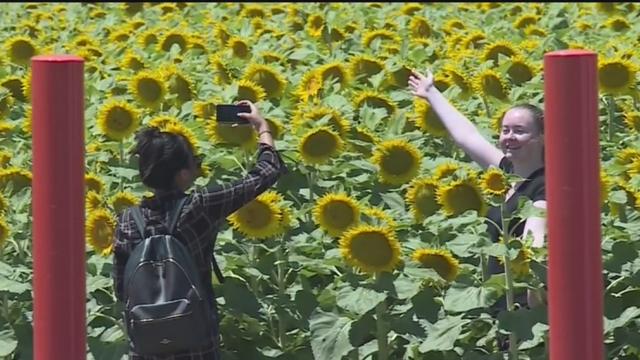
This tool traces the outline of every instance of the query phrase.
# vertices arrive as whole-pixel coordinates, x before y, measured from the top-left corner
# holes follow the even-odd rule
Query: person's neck
[[[545,161],[541,160],[534,161],[525,163],[513,163],[513,173],[518,176],[522,178],[526,178],[538,169],[544,166],[544,162]]]

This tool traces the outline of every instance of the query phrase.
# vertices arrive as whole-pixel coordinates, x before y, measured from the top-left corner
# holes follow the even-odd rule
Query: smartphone
[[[251,111],[250,106],[246,105],[218,104],[220,105],[216,105],[216,118],[218,122],[223,123],[237,125],[250,125],[249,121],[236,115],[239,113],[250,113]]]

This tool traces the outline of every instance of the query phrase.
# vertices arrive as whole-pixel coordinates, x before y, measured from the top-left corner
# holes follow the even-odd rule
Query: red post
[[[552,360],[604,360],[603,337],[603,281],[602,277],[599,160],[598,96],[597,54],[591,51],[575,50],[564,50],[547,53],[544,57],[545,147],[549,256],[549,297],[550,351]]]
[[[52,360],[75,360],[86,359],[86,323],[84,209],[84,100],[83,59],[75,56],[62,55],[58,56],[36,56],[32,58],[33,174],[32,187],[33,191],[34,325],[34,358]]]

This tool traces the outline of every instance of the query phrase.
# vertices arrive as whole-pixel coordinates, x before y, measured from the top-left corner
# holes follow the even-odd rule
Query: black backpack
[[[124,319],[133,350],[141,355],[162,355],[201,348],[210,338],[210,315],[206,296],[195,264],[188,250],[173,234],[179,216],[186,199],[180,199],[171,214],[168,234],[145,236],[145,223],[140,207],[131,208],[132,214],[143,239],[133,250],[125,266],[124,283]]]

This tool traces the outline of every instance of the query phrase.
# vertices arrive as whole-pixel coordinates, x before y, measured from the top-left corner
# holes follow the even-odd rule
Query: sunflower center
[[[27,100],[22,90],[22,81],[19,79],[11,79],[2,83],[2,86],[9,90],[11,93],[14,99],[24,102]]]
[[[100,248],[104,248],[110,244],[112,235],[112,230],[108,222],[104,219],[96,219],[92,231],[92,238],[95,244]]]
[[[253,201],[241,208],[238,212],[239,216],[242,220],[243,225],[252,229],[260,229],[264,228],[270,224],[273,219],[273,215],[271,209],[268,205],[263,203],[259,201]]]
[[[472,186],[465,184],[460,184],[451,189],[449,195],[446,200],[454,215],[460,214],[468,210],[475,210],[479,211],[482,207],[482,200],[479,194]]]
[[[432,254],[428,254],[420,257],[419,261],[424,267],[434,269],[441,277],[445,279],[449,279],[453,272],[454,268],[450,262],[444,256]]]
[[[354,223],[355,217],[354,210],[350,204],[344,201],[336,200],[325,205],[323,211],[322,216],[332,227],[343,230],[347,228]]]
[[[482,79],[482,88],[484,93],[491,96],[495,97],[499,99],[502,99],[506,97],[504,90],[500,81],[497,77],[493,76],[484,76]]]
[[[233,54],[241,58],[245,58],[248,54],[249,52],[248,45],[241,41],[235,41],[232,46]]]
[[[13,44],[12,48],[12,52],[14,59],[22,61],[30,59],[35,53],[35,49],[28,41],[20,40]]]
[[[138,81],[137,88],[139,94],[141,98],[148,102],[154,102],[159,100],[161,96],[162,90],[161,86],[156,79],[148,78],[143,78]]]
[[[239,86],[238,91],[238,98],[242,99],[246,99],[252,102],[256,102],[260,100],[259,97],[258,92],[254,89],[250,87],[246,86]]]
[[[367,231],[355,235],[351,242],[351,251],[352,257],[367,265],[374,267],[382,267],[390,263],[393,257],[393,252],[389,243],[390,241],[384,234],[374,231]]]
[[[505,185],[502,177],[498,174],[494,174],[494,175],[488,177],[486,184],[487,188],[494,191],[501,191],[505,189]]]
[[[361,101],[360,104],[365,104],[368,106],[376,108],[384,108],[387,110],[387,114],[393,114],[394,110],[392,105],[389,102],[382,98],[374,96],[368,96]]]
[[[179,96],[177,96],[180,101],[185,102],[192,100],[192,93],[189,82],[181,76],[177,75],[174,76],[173,91]]]
[[[186,49],[187,42],[183,36],[179,34],[171,34],[165,39],[164,40],[162,44],[162,48],[163,50],[168,52],[174,44],[177,44],[180,48],[180,53],[183,53]]]
[[[355,68],[357,74],[360,75],[372,76],[382,71],[383,67],[377,62],[366,59],[362,59],[356,63]]]
[[[336,138],[333,134],[328,131],[324,130],[320,130],[308,136],[308,137],[303,144],[303,151],[307,156],[314,157],[323,157],[331,155],[332,153],[336,151],[338,143]]]
[[[516,85],[519,85],[523,83],[532,79],[533,75],[532,71],[526,64],[522,63],[515,63],[510,66],[508,70],[508,74]]]
[[[343,83],[344,82],[346,77],[342,70],[342,69],[337,66],[331,66],[333,67],[326,68],[322,73],[322,77],[323,81],[327,81],[328,79],[333,78],[337,79],[339,83]]]
[[[219,137],[225,142],[233,144],[240,145],[244,144],[248,142],[253,138],[254,134],[251,127],[245,126],[238,126],[234,127],[226,126],[216,126],[216,132]]]
[[[131,113],[126,109],[119,107],[114,107],[109,113],[107,117],[107,123],[110,130],[118,132],[121,131],[126,131],[130,127],[133,122],[133,117]]]
[[[411,153],[410,153],[404,149],[394,148],[389,150],[387,154],[383,157],[382,162],[382,167],[384,170],[386,172],[393,175],[403,175],[409,172],[414,167],[415,160]]]
[[[616,62],[616,63],[607,64],[602,68],[599,73],[600,77],[600,81],[605,87],[614,89],[623,88],[629,84],[631,79],[631,75],[629,69],[625,64]]]
[[[417,190],[415,198],[415,205],[420,214],[426,217],[433,215],[438,209],[438,205],[433,187],[429,186],[423,186]]]
[[[260,85],[267,93],[276,95],[280,93],[282,89],[281,83],[280,82],[276,75],[268,71],[260,71],[255,73],[251,79],[253,81]]]
[[[486,60],[489,60],[498,61],[498,57],[500,53],[508,57],[515,55],[515,51],[509,47],[501,45],[497,46],[495,46],[491,48],[486,57]]]

